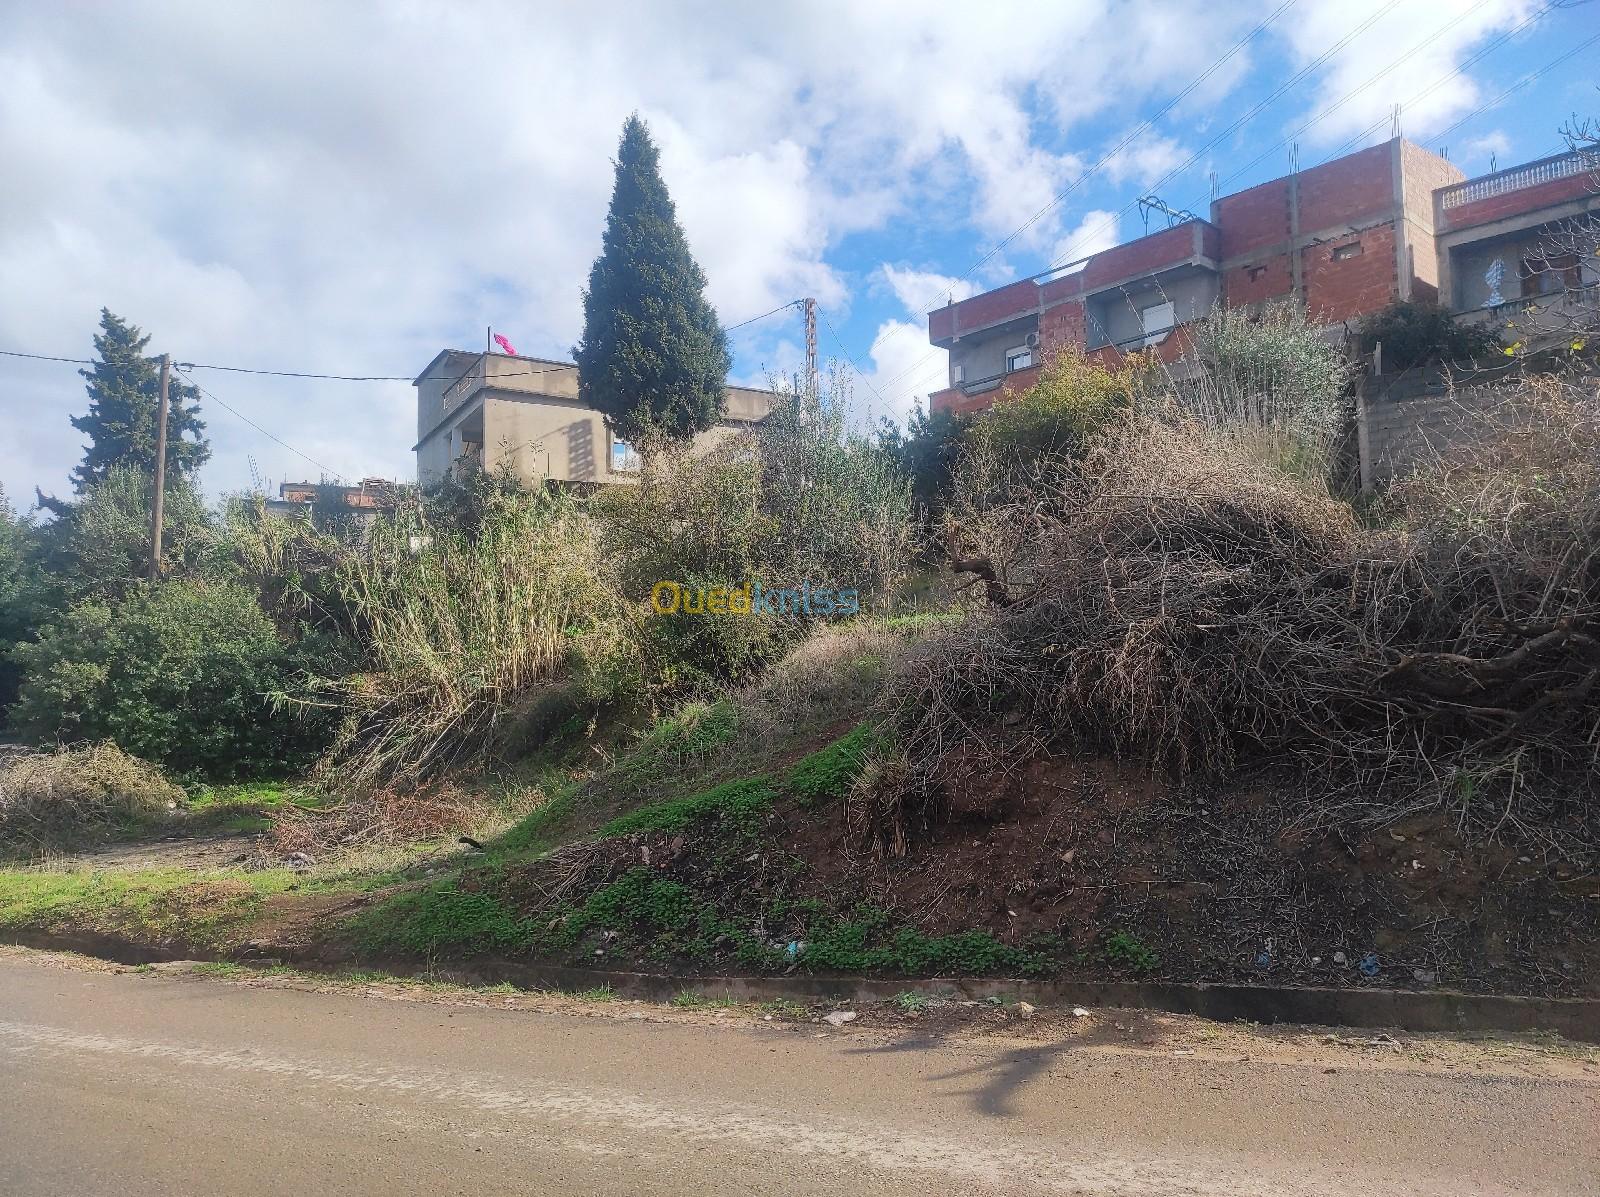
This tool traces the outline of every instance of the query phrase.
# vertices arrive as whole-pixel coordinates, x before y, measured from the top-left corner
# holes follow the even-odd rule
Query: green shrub
[[[115,599],[141,583],[148,575],[153,480],[148,473],[129,464],[110,466],[103,479],[92,485],[76,503],[65,506],[60,517],[49,527],[45,536],[50,571],[59,577],[68,594],[75,598]],[[169,476],[165,493],[162,566],[165,576],[175,576],[194,571],[207,559],[217,544],[217,530],[197,489],[180,476]]]
[[[427,506],[414,504],[369,531],[362,553],[349,555],[339,570],[340,591],[369,649],[369,669],[338,682],[336,692],[351,714],[329,763],[342,783],[354,786],[419,781],[483,760],[508,718],[524,717],[539,696],[562,690],[561,708],[588,699],[599,701],[626,689],[638,669],[623,631],[633,615],[623,604],[589,518],[571,496],[499,483],[478,494],[474,524],[437,523]]]
[[[1369,354],[1381,343],[1382,349],[1382,366],[1385,371],[1410,369],[1436,363],[1465,362],[1497,352],[1501,346],[1496,329],[1485,325],[1458,323],[1448,312],[1436,305],[1402,300],[1364,319],[1358,329],[1362,351]]]
[[[96,601],[81,602],[43,630],[37,642],[19,646],[13,653],[25,672],[20,699],[11,712],[16,728],[35,742],[110,740],[126,751],[177,772],[222,779],[278,774],[304,766],[326,745],[330,731],[326,717],[297,717],[275,711],[273,697],[293,685],[301,660],[322,654],[320,645],[286,647],[250,593],[237,585],[175,581],[138,585],[115,607]]]
[[[790,393],[776,396],[772,412],[756,429],[705,452],[661,447],[647,454],[636,486],[614,488],[597,496],[594,509],[605,529],[607,556],[618,563],[624,595],[642,610],[649,609],[655,584],[673,581],[691,592],[760,584],[769,591],[809,584],[837,591],[856,590],[858,609],[866,610],[885,596],[906,572],[913,540],[907,485],[883,451],[845,428],[843,383],[837,379],[826,403]],[[672,689],[749,676],[799,641],[830,614],[792,610],[734,614],[677,612],[647,616],[642,627],[644,652],[654,681]]]
[[[5,710],[16,700],[21,678],[20,668],[10,655],[15,646],[34,639],[39,628],[49,617],[55,589],[44,572],[41,560],[40,530],[29,519],[19,518],[0,486],[0,727],[5,725]]]

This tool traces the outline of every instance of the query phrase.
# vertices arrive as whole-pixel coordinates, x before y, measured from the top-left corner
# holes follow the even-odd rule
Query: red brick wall
[[[1307,309],[1313,320],[1331,323],[1358,317],[1381,309],[1398,297],[1394,224],[1388,223],[1304,249],[1302,264]],[[1335,249],[1359,242],[1362,248],[1360,256],[1334,261]]]
[[[1586,174],[1579,174],[1443,210],[1438,232],[1460,229],[1534,211],[1543,207],[1569,202],[1594,193],[1594,181]]]
[[[960,332],[994,323],[1035,310],[1039,303],[1039,286],[1031,280],[1024,280],[993,291],[972,297],[957,304],[938,309],[929,314],[929,333],[932,340],[946,339]]]
[[[1185,224],[1164,230],[1102,252],[1092,258],[1081,273],[1084,288],[1091,288],[1122,279],[1152,273],[1162,268],[1188,259],[1194,255],[1194,228],[1192,224]]]
[[[1291,257],[1285,252],[1260,259],[1254,263],[1227,269],[1224,273],[1222,283],[1222,298],[1225,305],[1236,306],[1257,303],[1270,299],[1290,296],[1293,292],[1293,277]]]
[[[933,393],[929,398],[931,412],[935,413],[948,411],[954,414],[963,414],[986,410],[1006,395],[1026,390],[1037,382],[1042,372],[1043,366],[1035,366],[1009,374],[1000,387],[971,395],[966,395],[958,388],[952,388]]]
[[[1396,204],[1393,156],[1393,143],[1384,143],[1302,172],[1299,177],[1299,230],[1308,235],[1329,227],[1358,223],[1392,210]]]
[[[1289,192],[1286,180],[1277,180],[1219,199],[1213,206],[1213,220],[1221,229],[1221,256],[1225,259],[1237,257],[1265,247],[1287,241],[1290,235]]]
[[[1047,353],[1065,346],[1080,348],[1085,345],[1085,311],[1082,301],[1069,301],[1045,309],[1040,318],[1040,341],[1042,349]]]

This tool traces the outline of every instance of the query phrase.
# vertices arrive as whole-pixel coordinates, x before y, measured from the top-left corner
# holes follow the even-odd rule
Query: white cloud
[[[473,347],[491,323],[526,353],[564,356],[580,331],[579,293],[599,246],[619,125],[636,108],[657,131],[666,175],[721,316],[731,323],[809,293],[837,312],[851,302],[849,278],[829,261],[843,238],[890,230],[951,232],[990,245],[1042,210],[1083,167],[1084,121],[1162,101],[1260,17],[1191,0],[1155,0],[1131,10],[1107,0],[1027,0],[997,19],[967,20],[916,0],[747,9],[709,4],[522,5],[498,0],[447,6],[392,0],[356,9],[301,0],[246,6],[186,0],[135,0],[65,23],[53,6],[9,6],[0,72],[0,346],[87,357],[97,311],[104,304],[150,331],[154,348],[199,361],[342,373],[412,374],[445,345]],[[317,460],[345,474],[411,475],[416,416],[408,383],[352,384],[201,374],[205,386]],[[14,494],[62,487],[79,448],[66,416],[83,410],[83,389],[70,368],[9,364],[0,375],[0,407],[13,434],[0,442],[0,477]],[[870,375],[898,396],[942,386],[942,356],[928,346],[917,305],[951,281],[937,272],[893,266],[868,285],[889,287],[912,320],[879,323]],[[216,458],[204,477],[212,492],[245,484],[249,454],[273,480],[319,472],[207,402]],[[1080,256],[1115,241],[1102,211],[1069,230],[1070,210],[1056,206],[1005,249],[1026,270],[1046,251]],[[744,373],[791,368],[798,329],[781,315],[734,334]],[[1186,103],[1213,102],[1250,63],[1245,53]],[[1161,138],[1128,161],[1129,179],[1160,164]],[[986,287],[1005,281],[1012,267],[996,256],[973,275]],[[899,250],[926,264],[926,248],[909,245]],[[1488,0],[1498,14],[1525,0]]]
[[[913,319],[924,319],[928,311],[951,300],[958,302],[976,293],[979,288],[970,280],[943,275],[935,272],[898,268],[886,262],[881,268],[883,276],[900,304]]]
[[[926,410],[928,394],[948,387],[948,369],[945,351],[929,346],[925,323],[889,320],[880,324],[869,353],[873,369],[865,372],[855,391],[855,415],[863,421],[875,425],[880,417],[886,416],[903,424],[917,400]]]
[[[1053,266],[1076,262],[1117,245],[1119,241],[1120,217],[1118,213],[1105,210],[1092,210],[1085,215],[1075,228],[1066,233],[1051,250],[1050,261]]]
[[[1183,163],[1189,156],[1175,139],[1146,132],[1108,159],[1103,169],[1113,183],[1132,181],[1141,186],[1148,186]]]
[[[1317,90],[1300,119],[1319,117],[1302,138],[1314,145],[1325,146],[1373,129],[1372,139],[1388,135],[1387,122],[1396,105],[1402,105],[1401,122],[1405,135],[1417,141],[1436,133],[1483,101],[1480,88],[1469,72],[1450,77],[1479,42],[1518,25],[1535,11],[1536,0],[1406,0],[1358,34],[1319,70]],[[1295,18],[1282,26],[1296,59],[1306,65],[1337,44],[1385,6],[1386,0],[1316,0],[1298,5]]]

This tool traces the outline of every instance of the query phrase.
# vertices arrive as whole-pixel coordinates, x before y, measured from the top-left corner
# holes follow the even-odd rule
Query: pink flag
[[[509,355],[516,356],[516,351],[504,335],[496,333],[493,337],[494,342],[500,347],[505,354]]]

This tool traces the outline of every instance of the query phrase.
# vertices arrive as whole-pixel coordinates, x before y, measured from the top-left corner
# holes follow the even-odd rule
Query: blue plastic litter
[[[1358,966],[1363,975],[1370,978],[1375,976],[1381,971],[1378,956],[1374,953],[1367,953],[1359,962]]]

